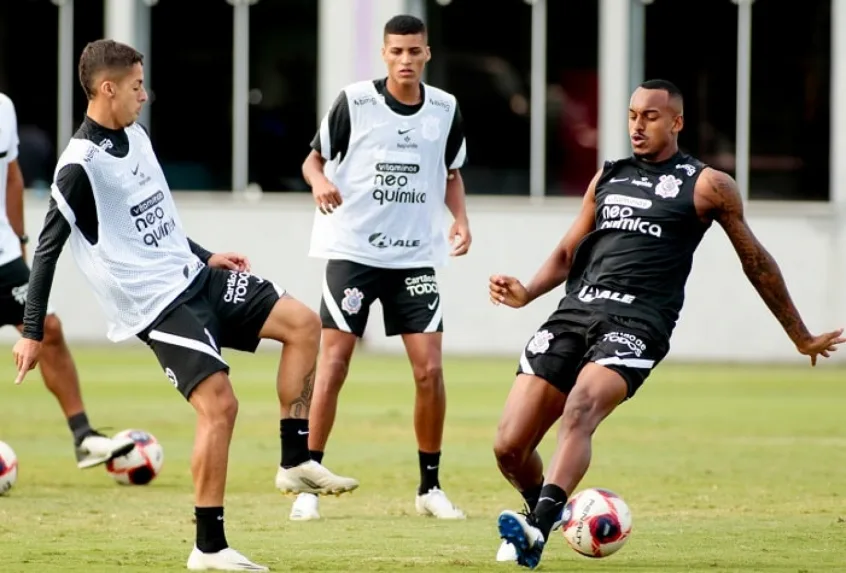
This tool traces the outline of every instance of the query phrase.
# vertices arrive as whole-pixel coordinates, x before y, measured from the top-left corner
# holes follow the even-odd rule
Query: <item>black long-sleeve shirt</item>
[[[34,255],[24,316],[23,337],[40,341],[43,337],[43,327],[49,297],[59,256],[72,231],[71,226],[59,210],[55,199],[51,197],[47,213]],[[76,216],[75,225],[86,241],[93,245],[97,245],[99,238],[99,223],[93,190],[87,174],[80,164],[68,164],[59,171],[54,183]],[[129,141],[124,129],[116,130],[103,127],[87,116],[73,138],[86,139],[96,143],[108,153],[118,158],[126,156],[129,150]],[[204,263],[208,263],[212,253],[189,239],[190,248]]]

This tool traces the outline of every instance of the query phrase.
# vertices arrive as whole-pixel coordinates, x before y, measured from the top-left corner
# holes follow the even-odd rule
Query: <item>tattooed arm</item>
[[[695,197],[698,211],[719,223],[726,233],[740,260],[745,274],[767,306],[781,324],[787,334],[800,352],[811,356],[812,365],[816,363],[816,353],[828,357],[828,352],[835,350],[835,345],[844,341],[840,338],[841,330],[819,336],[812,335],[807,328],[791,298],[779,267],[773,257],[757,239],[745,220],[743,202],[735,182],[728,174],[712,169],[705,169],[696,184]]]

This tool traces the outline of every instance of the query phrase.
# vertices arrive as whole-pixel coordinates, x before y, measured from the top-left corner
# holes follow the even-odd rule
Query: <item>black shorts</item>
[[[326,266],[320,312],[323,327],[351,333],[359,337],[363,335],[368,320],[370,305],[377,299],[382,303],[385,333],[388,336],[416,333],[443,332],[442,306],[434,268],[398,269],[382,269],[344,260],[330,260]]]
[[[30,270],[23,258],[19,258],[0,266],[0,327],[9,325],[17,327],[23,324],[24,311],[28,290]],[[48,304],[48,315],[53,313],[52,307]]]
[[[229,372],[229,366],[220,354],[223,347],[254,353],[260,341],[259,334],[267,318],[284,291],[270,281],[248,273],[211,268],[203,271],[194,284],[147,328],[138,335],[155,353],[168,379],[187,399],[200,382],[220,371]]]
[[[563,302],[558,308],[530,339],[520,358],[517,373],[534,375],[544,379],[565,394],[571,391],[583,366],[590,361],[611,369],[620,374],[628,385],[627,398],[631,398],[669,351],[669,337],[664,335],[644,321],[581,308]]]

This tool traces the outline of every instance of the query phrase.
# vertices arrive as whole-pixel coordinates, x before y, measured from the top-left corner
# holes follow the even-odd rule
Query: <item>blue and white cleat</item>
[[[540,530],[532,523],[532,518],[517,512],[506,510],[501,513],[498,519],[498,528],[501,538],[511,545],[516,552],[516,561],[521,566],[533,569],[539,564],[545,543],[544,537]]]

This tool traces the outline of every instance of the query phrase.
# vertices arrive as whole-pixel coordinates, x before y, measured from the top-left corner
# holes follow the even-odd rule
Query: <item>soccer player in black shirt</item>
[[[677,137],[683,126],[683,97],[677,87],[664,80],[648,80],[631,95],[628,124],[633,156],[605,164],[589,184],[579,216],[532,280],[525,286],[513,276],[490,276],[489,292],[492,303],[519,309],[566,282],[566,295],[544,325],[533,335],[520,358],[516,378],[500,421],[494,448],[500,471],[522,494],[529,508],[527,515],[505,510],[497,522],[503,540],[498,560],[516,559],[520,565],[533,568],[538,564],[549,533],[569,517],[561,512],[589,467],[592,437],[599,424],[622,402],[632,397],[669,350],[669,340],[683,303],[685,285],[697,245],[713,221],[724,229],[736,252],[747,277],[801,354],[809,356],[812,366],[844,342],[843,328],[817,336],[809,332],[793,303],[777,263],[756,238],[745,220],[743,202],[734,179],[680,151]],[[561,417],[557,448],[545,476],[537,445],[555,421]]]

